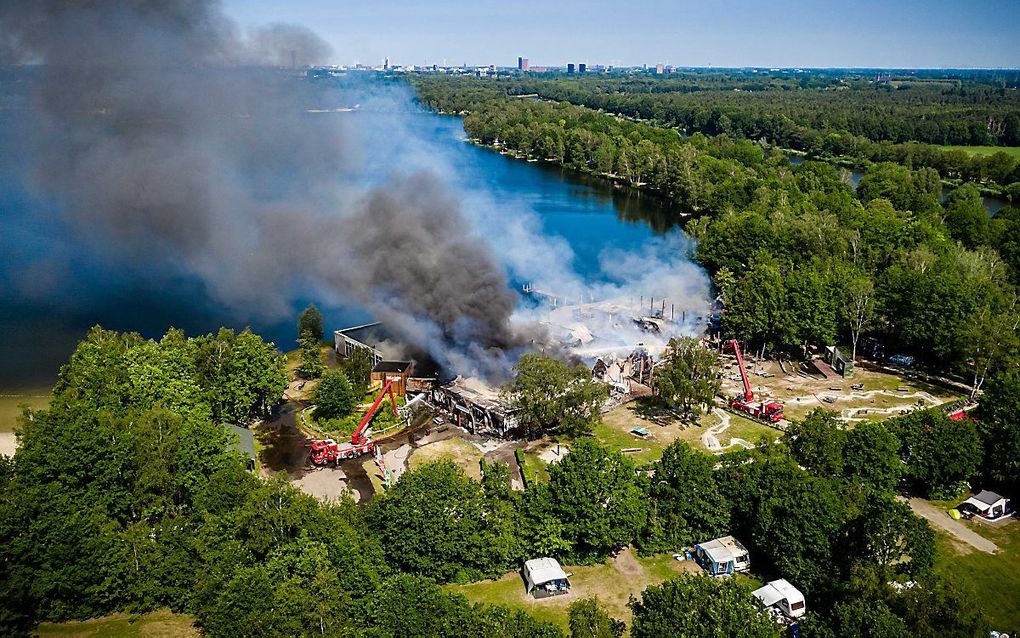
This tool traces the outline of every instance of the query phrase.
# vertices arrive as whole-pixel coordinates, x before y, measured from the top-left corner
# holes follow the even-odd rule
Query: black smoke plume
[[[308,113],[324,97],[313,83],[300,79],[292,68],[321,63],[330,48],[309,31],[278,24],[243,34],[211,0],[5,0],[0,9],[0,62],[37,65],[31,99],[33,144],[28,171],[33,192],[58,201],[77,241],[122,260],[125,269],[170,264],[200,277],[214,297],[227,304],[272,315],[289,313],[296,296],[311,287],[335,304],[355,303],[388,324],[403,339],[456,371],[495,374],[507,368],[507,356],[531,341],[510,326],[516,298],[507,286],[506,275],[484,243],[472,235],[458,205],[430,175],[392,177],[388,184],[367,193],[342,177],[359,161],[340,120]]]

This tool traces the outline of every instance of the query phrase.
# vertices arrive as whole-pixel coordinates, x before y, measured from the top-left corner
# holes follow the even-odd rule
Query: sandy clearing
[[[568,447],[555,444],[544,450],[538,455],[540,459],[549,464],[556,463],[566,456],[570,451]]]
[[[0,432],[0,455],[13,456],[17,448],[17,440],[15,434],[12,432]]]
[[[322,468],[307,472],[299,478],[293,481],[293,485],[302,491],[324,502],[331,502],[349,494],[358,500],[358,494],[350,489],[347,484],[347,476],[341,468]]]

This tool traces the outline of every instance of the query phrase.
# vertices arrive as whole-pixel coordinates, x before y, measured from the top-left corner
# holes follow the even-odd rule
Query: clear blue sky
[[[744,66],[1020,67],[1020,0],[769,0],[654,0],[622,2],[539,0],[462,1],[454,0],[223,0],[227,13],[246,27],[277,21],[309,26],[334,47],[334,63],[380,63],[386,55],[396,64],[449,63],[513,65],[519,54],[530,59],[532,65],[562,65],[569,61],[621,65],[665,63],[683,66]]]

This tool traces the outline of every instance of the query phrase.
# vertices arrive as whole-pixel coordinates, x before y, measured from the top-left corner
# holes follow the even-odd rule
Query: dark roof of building
[[[224,428],[237,437],[231,441],[232,448],[248,457],[251,461],[257,461],[256,456],[253,433],[249,429],[231,424],[224,424]]]
[[[993,505],[1003,498],[999,495],[993,492],[987,490],[983,490],[972,498],[990,506]]]
[[[393,335],[388,332],[384,324],[376,322],[358,326],[354,326],[334,331],[334,335],[338,333],[357,341],[367,346],[375,348],[385,341],[394,339]]]
[[[372,370],[373,373],[405,373],[409,371],[414,364],[410,361],[388,361],[384,360],[376,364]]]

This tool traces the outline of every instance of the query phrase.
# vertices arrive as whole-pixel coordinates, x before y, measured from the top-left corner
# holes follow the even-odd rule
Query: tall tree
[[[864,274],[859,274],[848,281],[845,288],[845,296],[840,306],[842,317],[846,324],[851,336],[852,348],[852,359],[856,361],[856,353],[859,339],[863,331],[868,328],[874,316],[875,302],[875,296],[874,285],[871,278]]]
[[[965,482],[976,475],[981,461],[981,444],[975,426],[969,420],[953,421],[942,410],[933,409],[919,411],[887,421],[887,426],[900,438],[901,454],[906,462],[906,476],[914,481],[923,494],[933,498],[950,498],[959,493]]]
[[[899,442],[895,435],[881,423],[865,422],[856,425],[847,432],[843,460],[844,472],[848,479],[860,486],[864,487],[869,494],[892,495],[904,471],[902,462],[899,456]]]
[[[1017,331],[1020,326],[1020,317],[1011,309],[998,308],[989,303],[984,303],[968,317],[965,329],[964,352],[967,357],[972,376],[971,394],[972,398],[979,392],[987,376],[1001,369],[1008,363],[1015,360],[1017,354],[1020,350],[1020,336]]]
[[[506,528],[503,522],[513,523],[514,512],[510,509],[488,507],[481,485],[467,476],[448,459],[427,464],[406,473],[389,492],[373,500],[368,515],[373,527],[386,540],[385,547],[392,564],[404,571],[433,578],[443,582],[498,575],[523,557],[520,545],[509,552],[503,552],[498,541],[500,530]]]
[[[954,239],[961,241],[966,246],[970,248],[989,243],[989,216],[981,197],[979,188],[972,184],[967,184],[951,192],[946,199],[945,206],[946,212],[944,221]]]
[[[278,403],[287,384],[284,357],[277,352],[272,342],[266,342],[248,329],[237,335],[232,347],[232,352],[227,369],[226,383],[223,389],[226,415],[234,420],[243,421],[267,415],[271,408]]]
[[[843,458],[847,434],[837,413],[823,408],[815,408],[804,419],[794,422],[790,429],[790,448],[796,461],[814,475],[829,478],[843,476]]]
[[[778,638],[781,632],[775,622],[765,614],[744,583],[734,579],[715,579],[698,575],[685,574],[657,586],[650,586],[643,591],[639,600],[632,597],[629,603],[633,616],[631,635],[635,638],[687,638],[695,636],[703,638],[726,638],[732,636],[747,638]]]
[[[580,560],[600,560],[630,542],[644,526],[647,510],[644,493],[639,484],[634,464],[619,452],[610,450],[591,438],[580,438],[573,443],[567,456],[549,468],[549,482],[540,488],[547,492],[552,516],[562,525],[563,536],[572,546],[571,556]]]
[[[319,343],[323,340],[325,335],[323,315],[314,304],[310,304],[299,314],[298,321],[298,338],[299,340],[307,336]]]
[[[350,382],[342,371],[337,369],[331,369],[324,373],[314,391],[313,400],[315,404],[315,419],[326,420],[340,418],[350,415],[353,411],[356,404],[356,399]]]
[[[729,294],[726,309],[723,318],[723,333],[759,346],[763,349],[779,347],[790,342],[791,328],[787,292],[782,271],[775,260],[758,255],[751,263],[747,271]]]
[[[367,348],[355,348],[351,354],[342,362],[342,368],[353,386],[356,396],[361,397],[367,392],[371,381],[371,373],[374,366],[373,356]]]
[[[907,504],[888,498],[876,498],[868,501],[861,513],[849,527],[848,541],[840,555],[844,560],[852,562],[864,562],[872,565],[885,580],[892,580],[901,574],[916,579],[930,574],[933,568],[935,556],[935,534],[925,519],[915,516]]]
[[[671,407],[679,407],[686,416],[690,417],[700,414],[703,406],[710,406],[721,387],[719,376],[718,353],[702,346],[698,340],[690,337],[671,338],[663,357],[663,362],[656,368],[655,385],[661,400]]]
[[[998,373],[990,378],[978,408],[979,428],[984,455],[982,466],[984,473],[992,482],[1003,486],[1008,493],[1016,494],[1020,492],[1020,371],[1013,368]]]
[[[729,527],[730,504],[720,491],[713,475],[715,457],[692,449],[685,441],[678,440],[664,450],[649,484],[650,511],[647,525],[641,539],[641,551],[676,551],[683,546],[720,535]]]
[[[536,436],[544,432],[555,431],[570,434],[590,432],[594,426],[601,422],[601,408],[608,395],[607,387],[593,380],[590,371],[582,364],[572,367],[554,358],[538,354],[524,354],[514,368],[515,378],[500,391],[512,408],[518,421],[529,435]]]
[[[306,333],[299,341],[300,345],[298,372],[301,376],[307,379],[313,379],[318,378],[322,375],[325,368],[322,358],[321,347],[321,342],[311,337],[311,335]]]
[[[600,604],[596,595],[577,600],[568,606],[568,622],[571,633],[571,638],[621,638],[625,630],[625,623],[612,617]]]
[[[837,329],[837,301],[829,282],[819,263],[803,264],[792,271],[787,278],[787,310],[786,315],[789,326],[785,338],[788,345],[800,345],[805,353],[809,344],[829,344],[834,342]]]

